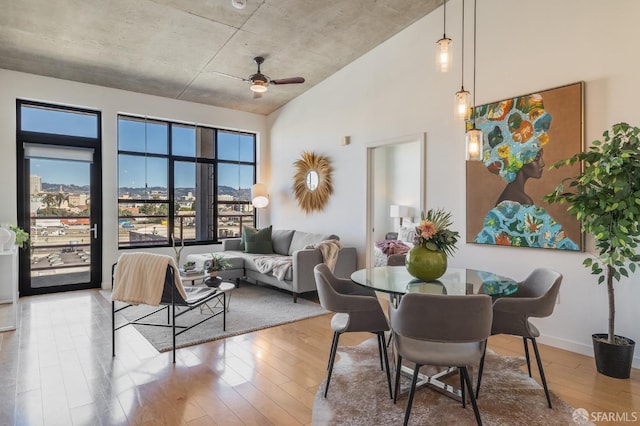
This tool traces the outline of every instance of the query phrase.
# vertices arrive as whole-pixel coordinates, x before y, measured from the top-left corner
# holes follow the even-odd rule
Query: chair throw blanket
[[[342,247],[342,244],[338,240],[332,239],[330,240],[325,240],[315,244],[311,244],[304,247],[307,249],[319,249],[322,255],[323,261],[328,267],[331,272],[334,271],[337,260],[338,254]]]
[[[120,301],[132,304],[144,304],[158,307],[161,301],[167,268],[170,264],[174,268],[175,284],[185,301],[187,297],[184,289],[173,257],[165,255],[138,252],[136,253],[124,253],[120,255],[115,272],[114,286],[112,294],[112,300]]]
[[[271,272],[274,277],[283,282],[287,274],[293,265],[293,261],[291,257],[260,256],[253,258],[253,262],[255,263],[256,267],[260,273],[266,274]]]

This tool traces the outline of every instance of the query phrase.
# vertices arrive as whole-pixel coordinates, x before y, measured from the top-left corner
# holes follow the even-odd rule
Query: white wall
[[[447,35],[453,39],[456,58],[453,73],[435,74],[433,43],[442,36],[442,12],[433,13],[354,62],[270,116],[272,205],[270,213],[273,226],[337,233],[345,243],[358,248],[360,266],[364,266],[366,201],[366,146],[375,141],[423,132],[427,132],[427,206],[443,206],[452,211],[454,220],[465,242],[465,194],[464,127],[453,119],[453,96],[460,87],[460,32],[461,0],[451,0],[448,5]],[[585,121],[586,141],[597,139],[611,124],[622,121],[639,126],[636,104],[640,83],[637,74],[640,64],[636,17],[640,15],[640,2],[629,0],[606,2],[594,0],[536,1],[483,0],[479,2],[477,49],[477,99],[479,104],[581,81],[586,81]],[[552,317],[536,321],[543,334],[542,342],[592,355],[591,333],[606,332],[607,320],[606,289],[581,264],[585,254],[536,249],[492,247],[461,243],[451,265],[490,270],[522,279],[536,266],[546,266],[562,272],[564,276],[559,302]],[[306,216],[298,209],[292,194],[292,164],[303,150],[312,150],[331,158],[335,168],[334,179],[335,192],[324,211]],[[617,286],[617,333],[640,341],[640,274]],[[467,1],[465,60],[465,88],[472,90],[472,9]],[[343,147],[340,142],[345,135],[351,136],[351,144]],[[640,368],[640,357],[636,356],[634,365]]]
[[[110,287],[110,265],[116,261],[118,256],[117,241],[118,230],[117,215],[117,113],[127,113],[240,130],[258,133],[258,143],[263,149],[258,150],[259,180],[265,180],[268,175],[268,167],[261,167],[268,159],[266,120],[265,116],[136,93],[5,70],[0,69],[0,145],[2,149],[0,164],[3,182],[0,186],[0,200],[11,200],[0,205],[0,223],[17,223],[16,203],[16,98],[29,99],[58,104],[90,108],[102,111],[103,207],[103,288]],[[183,257],[188,253],[219,250],[219,246],[212,246],[205,249],[201,247],[184,248]],[[174,254],[171,248],[153,250],[166,254]]]

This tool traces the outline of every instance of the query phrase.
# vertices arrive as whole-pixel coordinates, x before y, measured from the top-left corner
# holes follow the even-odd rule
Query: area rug
[[[325,314],[328,312],[317,303],[298,297],[297,303],[293,303],[293,294],[280,291],[273,288],[245,283],[242,283],[240,287],[232,290],[229,308],[226,318],[226,331],[222,330],[222,314],[176,337],[176,348],[183,347],[246,333]],[[172,350],[172,338],[170,328],[135,325],[136,329],[160,352]],[[151,311],[152,307],[142,305],[128,308],[117,314],[116,321],[117,326]],[[177,324],[194,324],[202,315],[199,309],[194,310],[178,318]],[[156,322],[166,321],[166,310],[145,319]],[[117,301],[116,307],[124,306]],[[106,295],[110,299],[110,292]],[[121,314],[125,318],[118,318]]]
[[[386,375],[380,368],[376,339],[369,339],[357,347],[339,347],[340,359],[336,362],[327,397],[323,399],[324,381],[320,386],[314,399],[312,425],[393,425],[402,424],[408,396],[400,396],[395,406],[389,397]],[[543,388],[519,369],[526,361],[520,357],[503,357],[488,350],[478,404],[483,425],[525,426],[574,425],[573,408],[551,393],[553,409],[548,409]],[[420,388],[416,392],[409,421],[409,425],[477,425],[470,402],[464,410],[461,403],[428,388]],[[409,387],[410,379],[402,377],[401,386]],[[451,382],[457,384],[459,379],[456,374]],[[421,372],[428,371],[424,366]]]

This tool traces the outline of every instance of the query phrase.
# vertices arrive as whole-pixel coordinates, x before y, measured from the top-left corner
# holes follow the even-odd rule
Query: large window
[[[177,244],[215,243],[218,239],[239,236],[243,225],[256,223],[250,197],[251,187],[255,181],[256,165],[256,139],[254,134],[120,115],[118,120],[119,178],[118,210],[119,224],[119,247],[161,246],[172,245],[172,236]]]

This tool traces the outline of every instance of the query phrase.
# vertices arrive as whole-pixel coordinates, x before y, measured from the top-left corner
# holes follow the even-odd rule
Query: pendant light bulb
[[[455,109],[454,114],[456,119],[465,121],[469,120],[470,116],[471,106],[471,99],[470,92],[466,91],[462,86],[461,90],[455,93]]]
[[[483,143],[483,135],[482,131],[476,128],[474,122],[473,128],[467,132],[465,136],[466,140],[466,161],[482,161]]]
[[[436,62],[437,70],[441,72],[448,72],[452,64],[452,39],[444,37],[437,41],[436,58]]]

